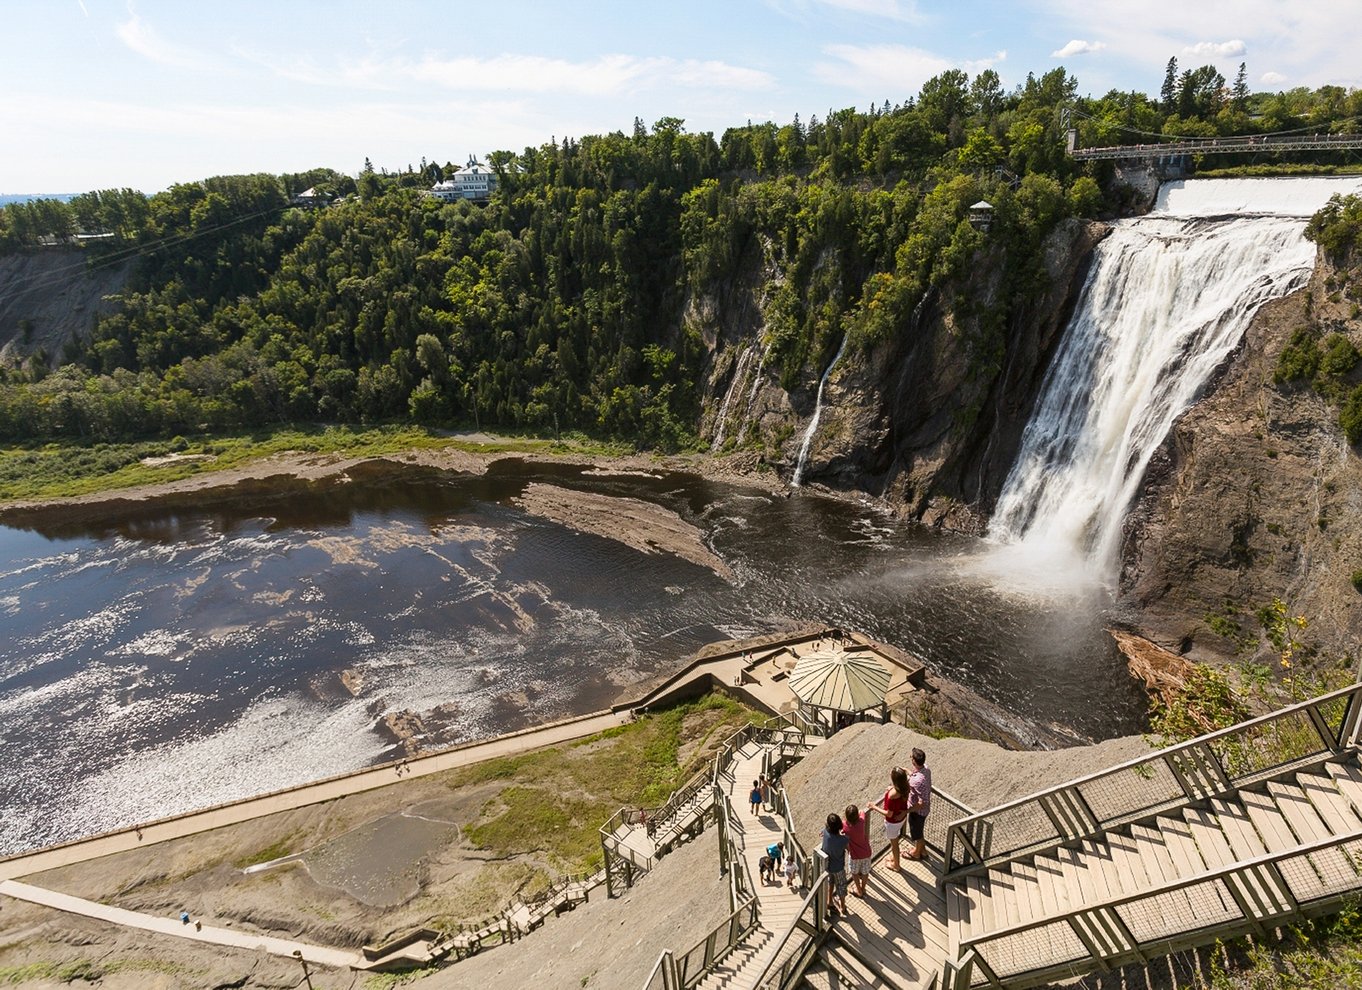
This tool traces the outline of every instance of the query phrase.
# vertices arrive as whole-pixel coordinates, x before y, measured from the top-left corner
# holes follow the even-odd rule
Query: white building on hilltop
[[[497,184],[497,175],[484,164],[478,161],[475,156],[470,155],[467,164],[457,169],[452,178],[437,183],[430,190],[431,195],[445,202],[467,200],[483,202],[489,199]]]

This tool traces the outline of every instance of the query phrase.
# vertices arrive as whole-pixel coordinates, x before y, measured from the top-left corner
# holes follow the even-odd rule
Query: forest
[[[680,118],[487,156],[500,184],[489,203],[441,203],[424,192],[453,169],[427,161],[391,172],[367,162],[356,178],[322,168],[302,174],[227,176],[180,184],[150,196],[125,188],[11,205],[0,211],[0,254],[53,249],[82,234],[78,249],[90,267],[135,261],[117,309],[55,353],[0,370],[0,438],[14,443],[66,438],[95,442],[320,421],[514,429],[546,435],[575,431],[668,450],[695,445],[708,349],[692,315],[700,300],[722,305],[758,285],[769,367],[789,389],[817,374],[844,339],[865,350],[911,329],[910,313],[932,287],[956,285],[983,254],[1006,267],[1005,292],[983,322],[993,335],[975,343],[978,361],[997,361],[1009,309],[1036,290],[1039,246],[1064,217],[1110,217],[1128,211],[1107,163],[1076,163],[1064,156],[1063,108],[1069,108],[1083,145],[1146,142],[1153,136],[1352,130],[1362,126],[1362,91],[1329,87],[1272,94],[1249,93],[1242,65],[1232,86],[1212,65],[1180,72],[1171,59],[1159,97],[1113,91],[1098,99],[1077,97],[1077,80],[1060,67],[1006,91],[995,72],[945,71],[904,102],[731,128],[719,137],[688,132]],[[336,197],[322,210],[290,206],[290,198],[311,187]],[[985,232],[967,222],[968,207],[982,198],[994,205],[994,221]],[[978,305],[957,291],[952,307]]]

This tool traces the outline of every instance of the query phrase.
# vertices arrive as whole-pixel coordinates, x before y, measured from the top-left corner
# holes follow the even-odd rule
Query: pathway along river
[[[362,767],[394,753],[373,727],[385,712],[453,703],[456,739],[471,739],[601,707],[632,685],[674,669],[679,659],[711,640],[770,632],[789,619],[844,623],[916,652],[937,671],[969,685],[1015,714],[1017,731],[1054,722],[1095,738],[1137,730],[1144,703],[1101,628],[1100,603],[1054,605],[1004,597],[963,573],[980,542],[900,523],[879,508],[801,493],[789,499],[684,475],[619,474],[510,460],[477,477],[393,467],[301,496],[263,497],[227,510],[150,515],[106,525],[0,529],[0,724],[7,770],[0,782],[0,851],[20,850]],[[732,585],[713,569],[569,529],[523,510],[514,502],[532,482],[652,501],[694,523],[735,574]],[[357,697],[340,680],[347,669],[363,679]]]

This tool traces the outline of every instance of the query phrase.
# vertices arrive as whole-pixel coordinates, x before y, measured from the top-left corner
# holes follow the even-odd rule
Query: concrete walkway
[[[495,758],[513,755],[589,736],[629,722],[630,713],[605,711],[389,764],[161,820],[0,860],[0,880],[8,880],[291,810],[395,784],[419,776],[448,771]]]
[[[12,880],[0,881],[0,893],[10,897],[126,927],[144,930],[200,942],[260,952],[287,958],[297,958],[296,952],[308,963],[340,969],[348,969],[361,963],[360,956],[356,952],[324,947],[236,930],[206,926],[198,929],[175,918],[164,918],[110,906]]]

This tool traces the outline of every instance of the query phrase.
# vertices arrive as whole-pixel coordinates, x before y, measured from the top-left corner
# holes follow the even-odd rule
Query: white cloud
[[[129,19],[116,27],[116,35],[131,50],[154,62],[171,67],[195,69],[205,68],[207,61],[203,54],[166,40],[148,24],[141,19],[129,4]]]
[[[1169,55],[1178,55],[1180,64],[1197,57],[1199,45],[1243,45],[1243,49],[1223,48],[1210,56],[1200,55],[1202,63],[1233,58],[1235,63],[1219,66],[1229,76],[1239,61],[1248,61],[1250,71],[1258,73],[1268,64],[1297,84],[1313,87],[1323,85],[1362,86],[1362,61],[1357,60],[1354,45],[1339,42],[1346,33],[1341,27],[1357,22],[1358,0],[1311,0],[1292,4],[1276,0],[1203,0],[1179,6],[1176,19],[1152,17],[1149,6],[1118,0],[1015,0],[1033,18],[1048,19],[1057,30],[1078,38],[1099,37],[1108,44],[1108,53],[1082,79],[1085,88],[1109,85],[1129,86],[1118,71],[1123,68],[1125,77],[1137,73],[1149,80],[1146,86],[1156,88]],[[1207,42],[1203,39],[1221,38],[1230,24],[1238,37],[1229,41]]]
[[[1183,48],[1181,54],[1200,58],[1231,57],[1245,55],[1247,47],[1244,41],[1237,39],[1221,42],[1203,41]]]
[[[1279,85],[1284,83],[1288,80],[1287,76],[1281,73],[1273,71],[1269,71],[1262,74],[1260,78],[1260,82],[1270,85]]]
[[[890,44],[863,46],[841,44],[824,47],[824,53],[841,61],[837,63],[823,62],[814,65],[814,76],[825,82],[853,89],[873,99],[898,97],[916,94],[924,82],[949,69],[962,69],[972,75],[993,67],[1006,59],[1006,50],[1000,51],[989,57],[970,60],[951,59],[922,49]]]
[[[535,55],[504,54],[490,57],[366,57],[334,67],[320,66],[308,56],[279,62],[261,54],[238,50],[236,54],[268,68],[285,79],[312,84],[386,90],[402,89],[411,84],[481,92],[567,93],[598,97],[620,95],[646,87],[679,87],[691,90],[762,90],[772,87],[775,79],[767,72],[718,61],[609,54],[578,62]]]
[[[1051,56],[1055,58],[1067,58],[1078,55],[1095,53],[1106,48],[1106,43],[1099,41],[1088,41],[1074,38],[1061,48],[1052,52]]]

